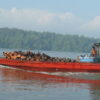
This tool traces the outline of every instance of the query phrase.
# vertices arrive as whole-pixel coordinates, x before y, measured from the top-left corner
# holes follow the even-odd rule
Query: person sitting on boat
[[[94,46],[92,47],[91,56],[95,57],[93,56],[97,56],[97,52]]]

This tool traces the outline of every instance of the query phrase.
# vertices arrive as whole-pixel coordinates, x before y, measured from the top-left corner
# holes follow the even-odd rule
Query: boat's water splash
[[[65,77],[70,77],[80,79],[84,79],[95,80],[99,80],[100,78],[100,73],[96,73],[82,72],[51,72],[37,71],[32,71],[21,69],[11,67],[2,65],[0,65],[0,68],[6,68],[15,70],[19,70],[23,71],[32,72],[43,74],[50,75],[60,76]]]

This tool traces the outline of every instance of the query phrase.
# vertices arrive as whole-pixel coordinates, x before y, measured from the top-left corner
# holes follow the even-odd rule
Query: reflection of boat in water
[[[94,99],[94,97],[98,98],[94,100],[99,100],[98,99],[99,95],[98,93],[100,89],[100,80],[92,80],[79,78],[73,78],[69,76],[68,78],[67,76],[63,77],[54,75],[44,74],[31,72],[20,70],[13,69],[9,68],[5,68],[5,66],[2,68],[1,69],[2,65],[0,68],[0,84],[1,96],[2,94],[3,93],[8,94],[10,96],[14,98],[16,98],[16,94],[18,97],[18,95],[26,98],[28,96],[27,100],[29,97],[33,98],[41,96],[39,100],[42,98],[44,100],[48,99],[49,98],[56,98],[57,95],[57,100],[61,100],[64,96],[64,100],[67,98],[65,97],[69,98],[69,96],[72,97],[74,96],[73,100],[76,99],[75,97],[77,96],[77,99],[84,96],[87,97],[92,98]],[[99,73],[94,74],[98,76],[99,76]],[[91,75],[91,73],[88,74]],[[5,94],[4,96],[6,97]],[[94,78],[95,79],[95,75]],[[46,95],[46,99],[45,98]],[[86,95],[83,95],[84,94]],[[50,94],[50,97],[49,96]],[[59,98],[61,99],[58,99]]]
[[[48,73],[44,74],[43,73],[29,72],[21,70],[12,69],[6,68],[0,68],[0,74],[2,77],[3,81],[13,83],[19,83],[23,81],[26,82],[22,84],[29,84],[31,81],[31,84],[37,84],[38,81],[40,84],[46,84],[44,85],[52,83],[55,84],[67,83],[68,85],[68,83],[83,84],[92,84],[90,85],[96,84],[100,84],[100,80],[87,79],[83,78],[85,79],[72,77],[70,75],[68,76],[52,75]]]

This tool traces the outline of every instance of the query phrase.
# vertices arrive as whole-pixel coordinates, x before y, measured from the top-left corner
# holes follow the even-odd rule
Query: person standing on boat
[[[91,52],[91,56],[94,56],[92,57],[97,56],[97,52],[94,46],[93,45]]]

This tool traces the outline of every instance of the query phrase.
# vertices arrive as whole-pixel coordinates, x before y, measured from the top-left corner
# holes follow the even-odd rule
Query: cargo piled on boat
[[[62,58],[56,57],[52,57],[44,53],[34,53],[30,51],[25,52],[19,51],[15,51],[13,52],[3,52],[4,57],[8,58],[6,59],[20,60],[25,60],[34,61],[38,61],[45,62],[43,61],[48,62],[75,62],[77,61],[69,58]]]
[[[49,70],[58,71],[70,71],[68,70],[73,71],[87,71],[100,72],[100,43],[95,43],[92,50],[91,54],[89,56],[87,55],[78,56],[78,58],[79,59],[75,60],[68,58],[52,57],[44,53],[34,53],[30,51],[24,52],[20,51],[8,52],[3,52],[4,58],[0,58],[0,65],[10,66],[16,68],[34,71],[36,70],[41,71],[41,70],[43,71],[47,70],[51,71]],[[93,52],[96,51],[95,53]]]

